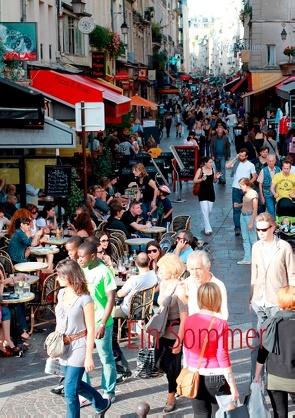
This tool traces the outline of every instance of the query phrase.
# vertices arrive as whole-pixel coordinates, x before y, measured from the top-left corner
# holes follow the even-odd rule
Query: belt
[[[63,336],[63,340],[65,345],[70,345],[72,341],[77,340],[87,335],[87,331],[86,329],[78,333],[71,335],[65,335]]]
[[[252,212],[242,212],[241,214],[244,216],[248,215],[252,215],[254,213]]]
[[[168,326],[172,323],[174,324],[171,326],[176,326],[180,324],[180,318],[176,318],[176,319],[167,320],[166,327],[170,327]]]

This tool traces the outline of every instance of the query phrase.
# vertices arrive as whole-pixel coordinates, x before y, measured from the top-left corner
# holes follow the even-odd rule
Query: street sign
[[[84,102],[85,126],[84,125],[85,131],[104,131],[105,127],[105,116],[104,103],[100,102]],[[81,103],[75,103],[75,113],[76,127],[76,131],[81,132],[82,130],[82,108]]]

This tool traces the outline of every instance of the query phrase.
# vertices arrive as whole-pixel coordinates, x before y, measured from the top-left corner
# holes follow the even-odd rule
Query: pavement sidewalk
[[[244,335],[247,330],[251,328],[251,317],[248,308],[248,304],[250,285],[250,266],[236,264],[243,254],[241,237],[235,237],[232,218],[231,199],[231,180],[227,174],[227,186],[216,185],[216,199],[211,218],[213,230],[213,236],[205,237],[201,231],[201,218],[198,199],[192,195],[192,182],[182,184],[182,198],[186,202],[174,203],[174,215],[181,214],[192,215],[192,231],[198,238],[208,242],[208,247],[212,256],[212,271],[216,277],[224,281],[228,291],[229,319],[229,324],[232,329],[240,329]],[[0,418],[38,418],[65,417],[65,401],[61,396],[50,394],[50,389],[57,385],[59,379],[44,374],[46,355],[43,345],[46,337],[51,330],[49,326],[41,333],[34,333],[30,342],[32,346],[23,358],[1,358],[0,393]],[[151,409],[148,416],[158,418],[166,415],[162,411],[166,400],[167,382],[165,377],[143,380],[132,377],[123,384],[117,386],[116,400],[105,417],[135,417],[136,406],[139,402],[144,401],[148,402]],[[250,350],[247,346],[244,338],[241,343],[236,335],[231,356],[234,372],[242,399],[248,391],[250,380]],[[193,417],[190,401],[184,398],[177,398],[177,409],[168,417]],[[183,138],[176,139],[173,126],[171,137],[168,141],[164,135],[161,144],[162,151],[169,151],[169,145],[183,144]],[[97,354],[94,354],[96,368],[91,374],[92,385],[99,390],[100,380],[100,366]],[[127,344],[123,343],[123,350],[131,366],[131,370],[135,370],[137,350],[128,349]],[[89,406],[81,410],[81,417],[95,417],[93,407]],[[171,200],[177,200],[177,194],[172,194]],[[295,407],[289,417],[295,417]]]

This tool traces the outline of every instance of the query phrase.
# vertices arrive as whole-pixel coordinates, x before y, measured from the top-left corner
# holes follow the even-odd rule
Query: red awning
[[[129,79],[129,77],[127,73],[123,72],[119,72],[115,74],[114,79],[118,81],[128,81]]]
[[[230,88],[230,92],[232,93],[236,92],[240,92],[244,93],[250,91],[251,89],[251,74],[249,73],[247,73],[244,77],[239,80],[234,86]]]
[[[180,78],[180,80],[185,81],[189,81],[191,78],[191,76],[187,75],[181,75]]]
[[[223,85],[223,89],[226,91],[228,91],[232,88],[233,88],[235,84],[239,82],[241,79],[241,77],[240,76],[233,79],[227,83]]]
[[[76,103],[83,101],[88,102],[104,102],[105,106],[105,119],[106,123],[115,123],[122,116],[130,111],[130,99],[120,94],[115,86],[111,87],[111,85],[106,86],[107,83],[100,82],[94,79],[77,75],[60,73],[50,70],[31,70],[31,86],[45,95],[50,98],[73,108],[74,108]]]
[[[169,89],[162,88],[164,89],[159,89],[158,92],[160,94],[177,94],[179,93],[179,89],[177,88],[167,88]]]

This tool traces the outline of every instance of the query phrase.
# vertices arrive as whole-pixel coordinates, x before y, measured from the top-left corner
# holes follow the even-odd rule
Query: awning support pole
[[[86,153],[86,140],[85,121],[85,103],[83,100],[81,103],[81,115],[82,135],[82,147],[83,167],[83,190],[84,198],[86,201],[87,197],[87,172]]]

